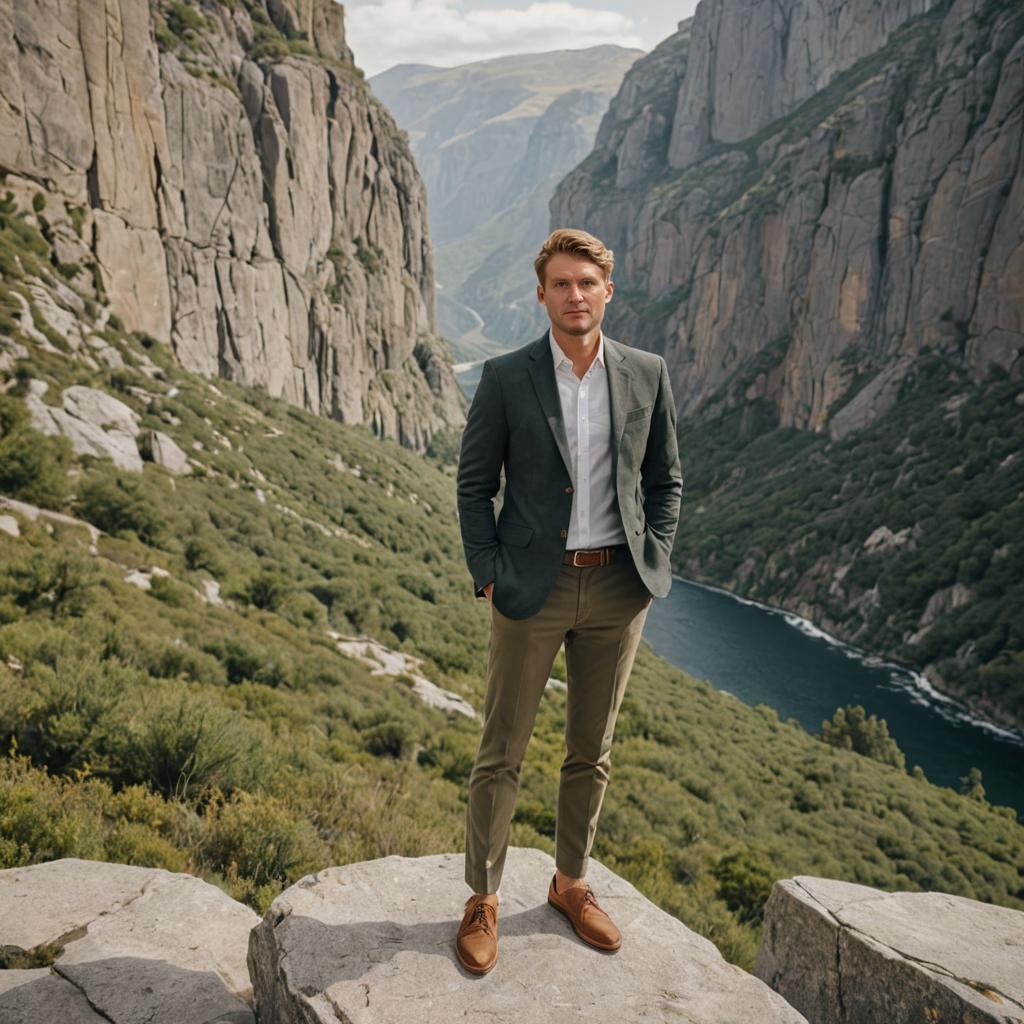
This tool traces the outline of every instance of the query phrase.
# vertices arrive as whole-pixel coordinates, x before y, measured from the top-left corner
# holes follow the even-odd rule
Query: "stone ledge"
[[[690,1024],[806,1024],[803,1017],[760,981],[724,960],[715,946],[648,901],[635,888],[593,860],[588,876],[600,901],[623,931],[623,949],[613,955],[599,953],[579,941],[564,918],[546,904],[547,887],[555,867],[551,857],[538,850],[511,848],[500,893],[499,962],[490,974],[478,978],[461,969],[454,954],[454,937],[466,897],[462,855],[448,854],[416,858],[394,857],[329,869],[302,879],[279,896],[250,938],[249,965],[261,1024],[409,1024],[450,1024],[453,1020],[474,1024],[629,1024],[636,1021],[684,1021]]]

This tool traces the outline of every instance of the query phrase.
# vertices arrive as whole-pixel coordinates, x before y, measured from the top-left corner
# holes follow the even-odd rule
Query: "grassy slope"
[[[162,347],[149,341],[147,355],[164,367],[166,380],[152,380],[132,367],[145,342],[108,327],[104,333],[130,364],[124,370],[89,370],[63,353],[42,353],[33,343],[3,404],[0,466],[13,450],[40,452],[38,480],[63,480],[66,459],[73,489],[49,502],[107,529],[93,557],[81,528],[21,521],[22,536],[0,544],[0,749],[11,752],[0,760],[0,867],[74,854],[194,870],[262,909],[282,886],[319,866],[393,853],[420,854],[461,848],[466,783],[477,738],[476,723],[427,708],[401,682],[375,675],[337,650],[326,630],[364,634],[425,659],[429,677],[481,705],[488,611],[473,599],[456,528],[453,469],[373,438],[367,430],[327,421],[225,382],[210,383],[178,369]],[[595,853],[663,906],[718,943],[728,957],[749,968],[756,948],[759,910],[772,879],[798,873],[830,875],[888,888],[934,888],[1024,907],[1024,830],[1010,814],[817,740],[765,708],[751,709],[672,668],[643,648],[616,732],[615,768]],[[202,463],[202,472],[176,479],[149,463],[141,476],[116,471],[108,461],[75,457],[18,424],[19,395],[28,376],[50,380],[49,399],[73,381],[107,389],[138,411],[144,427],[163,428]],[[544,700],[524,771],[513,841],[551,850],[565,696],[552,692]],[[46,247],[21,218],[6,216],[0,229],[0,253]],[[0,310],[13,311],[28,260],[6,263]],[[124,580],[128,569],[156,565],[171,573],[146,593]],[[230,605],[219,610],[199,600],[194,589],[212,576]],[[128,386],[154,393],[150,405]],[[20,337],[8,313],[5,333]]]

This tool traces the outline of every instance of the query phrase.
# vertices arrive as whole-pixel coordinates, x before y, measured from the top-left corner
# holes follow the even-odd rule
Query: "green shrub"
[[[102,793],[95,786],[83,787],[66,781],[50,779],[44,772],[32,768],[27,758],[0,758],[0,868],[16,867],[69,856],[103,860],[102,802],[96,798]],[[74,793],[79,799],[69,799]]]
[[[78,514],[100,529],[117,536],[136,536],[144,543],[154,545],[158,544],[165,528],[165,522],[152,499],[143,490],[138,480],[119,473],[112,478],[96,477],[89,479],[81,486],[76,503]]]
[[[167,14],[167,26],[173,34],[182,39],[189,30],[196,32],[202,31],[207,25],[206,20],[200,11],[195,7],[183,0],[173,0]]]
[[[93,657],[66,656],[57,659],[53,667],[38,660],[27,664],[22,680],[0,672],[0,743],[7,744],[13,738],[19,751],[37,765],[58,775],[78,771],[109,776],[118,772],[118,748],[124,725],[123,708],[127,693],[138,684],[139,672]]]
[[[764,855],[748,847],[744,847],[719,859],[711,869],[711,874],[717,881],[719,894],[729,908],[737,914],[741,921],[749,923],[759,923],[763,916],[763,910],[775,879],[771,863]]]
[[[982,783],[983,779],[981,770],[973,766],[966,776],[960,777],[960,793],[974,800],[981,802],[985,802],[985,790]]]
[[[216,788],[230,791],[249,784],[260,775],[265,763],[260,733],[248,727],[246,721],[206,696],[185,691],[179,687],[168,684],[150,686],[141,697],[140,706],[128,723],[120,753],[120,782],[147,784],[168,799],[194,800]]]
[[[250,581],[246,595],[249,602],[258,608],[271,611],[276,611],[290,590],[290,582],[278,572],[261,571]]]
[[[312,825],[277,798],[260,794],[241,793],[226,803],[212,802],[207,812],[207,833],[202,852],[210,864],[230,878],[244,878],[251,886],[260,887],[270,885],[278,888],[322,867],[330,858]]]
[[[84,614],[89,605],[93,587],[99,578],[98,567],[78,550],[61,548],[37,550],[19,548],[10,558],[0,579],[0,597],[6,598],[11,608],[16,607],[27,613],[46,611],[52,618],[75,617]],[[14,616],[4,616],[13,620]]]
[[[68,490],[67,471],[72,455],[71,444],[65,436],[45,436],[30,427],[30,417],[22,401],[10,395],[0,395],[0,492],[46,508],[59,509],[65,502]]]

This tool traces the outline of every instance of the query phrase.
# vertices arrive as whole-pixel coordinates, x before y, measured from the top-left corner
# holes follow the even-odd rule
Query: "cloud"
[[[535,2],[524,8],[496,8],[459,9],[458,0],[382,0],[378,3],[346,3],[346,35],[358,65],[370,76],[399,63],[422,63],[449,66],[516,53],[542,52],[557,49],[580,49],[601,44],[615,43],[623,46],[645,48],[630,17],[614,11],[587,8],[564,2]]]

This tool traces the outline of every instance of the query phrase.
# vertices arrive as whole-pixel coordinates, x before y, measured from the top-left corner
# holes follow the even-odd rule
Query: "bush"
[[[103,860],[104,853],[101,806],[96,785],[78,788],[85,799],[73,800],[67,799],[75,784],[60,780],[50,779],[45,772],[33,769],[26,757],[0,758],[0,869],[27,865],[68,856]]]
[[[329,860],[328,851],[309,822],[295,813],[277,798],[262,794],[240,793],[229,802],[212,801],[206,815],[208,830],[202,853],[214,867],[232,878],[245,879],[251,887],[271,886],[279,890],[281,886],[321,867]]]
[[[92,589],[99,577],[99,569],[87,558],[76,550],[57,549],[53,550],[34,550],[17,553],[6,566],[6,574],[0,577],[0,597],[6,597],[10,604],[28,613],[43,610],[48,611],[51,618],[82,615],[88,608]]]
[[[763,917],[763,910],[774,881],[774,873],[770,863],[762,854],[749,848],[743,848],[719,859],[710,871],[718,883],[718,893],[729,908],[737,914],[741,921],[749,923],[760,923]]]
[[[117,749],[124,725],[123,704],[126,692],[137,685],[139,673],[114,663],[72,656],[58,658],[53,666],[37,661],[28,665],[22,681],[9,674],[0,674],[0,742],[6,747],[13,738],[18,750],[36,765],[47,767],[52,773],[86,772],[103,776],[118,772]]]
[[[260,737],[232,712],[208,698],[175,688],[150,686],[140,710],[128,722],[121,757],[121,782],[149,784],[168,799],[192,800],[201,798],[215,788],[231,791],[257,777],[265,759],[260,750]]]
[[[250,581],[247,594],[248,601],[256,607],[268,611],[276,611],[290,590],[290,583],[278,573],[272,572],[260,572]]]
[[[71,443],[63,436],[46,436],[31,428],[28,411],[20,400],[8,395],[0,395],[0,492],[46,508],[57,509],[63,507],[67,494],[67,471],[72,455]]]
[[[100,529],[117,536],[130,536],[133,532],[143,543],[154,545],[159,543],[165,527],[164,520],[156,509],[156,503],[144,493],[138,480],[119,474],[112,479],[101,477],[86,481],[80,489],[76,504],[81,516]]]

